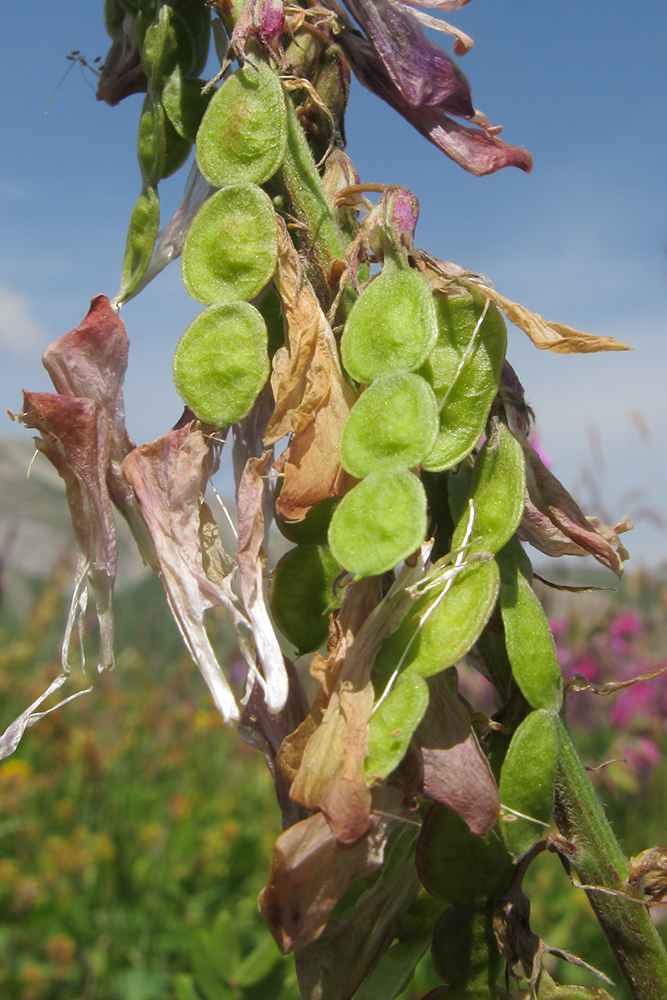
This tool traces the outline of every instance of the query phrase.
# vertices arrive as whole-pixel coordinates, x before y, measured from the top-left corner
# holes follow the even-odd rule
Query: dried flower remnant
[[[342,426],[354,401],[354,393],[343,377],[336,344],[331,328],[312,288],[303,274],[300,260],[284,224],[278,223],[278,265],[274,281],[281,297],[288,333],[288,346],[279,349],[274,357],[271,382],[275,399],[275,409],[264,436],[265,444],[270,445],[288,433],[292,435],[288,447],[279,460],[279,469],[283,474],[282,488],[276,503],[276,512],[287,521],[300,521],[312,506],[328,497],[341,495],[345,491],[346,475],[341,468],[338,453],[338,440]]]
[[[629,558],[629,554],[620,541],[619,535],[633,528],[627,517],[612,527],[604,525],[595,517],[586,517],[567,490],[546,466],[529,440],[532,413],[526,404],[523,387],[510,365],[506,362],[503,371],[500,394],[512,432],[521,444],[526,456],[526,494],[524,512],[518,535],[548,556],[572,555],[583,556],[590,554],[620,577],[623,571],[622,562]]]
[[[229,724],[239,720],[239,711],[232,691],[220,667],[204,628],[204,611],[216,605],[225,605],[237,630],[249,624],[238,608],[230,583],[237,565],[223,551],[213,520],[202,497],[211,469],[212,456],[210,443],[193,421],[153,442],[134,449],[123,463],[123,473],[134,491],[156,549],[158,571],[171,609],[191,656],[198,666],[224,721]]]

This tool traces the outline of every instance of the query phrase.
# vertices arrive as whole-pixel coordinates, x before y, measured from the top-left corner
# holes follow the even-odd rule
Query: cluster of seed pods
[[[414,208],[417,200],[403,189],[387,189],[378,207],[363,201],[353,167],[339,148],[319,167],[295,111],[294,90],[332,122],[346,88],[322,86],[322,66],[312,73],[321,90],[287,72],[282,43],[261,44],[262,2],[247,0],[246,36],[236,45],[231,31],[242,5],[224,10],[239,68],[226,68],[218,89],[199,81],[208,50],[210,15],[205,3],[176,1],[138,8],[135,31],[147,84],[137,146],[144,187],[131,219],[119,302],[136,292],[151,258],[159,224],[158,181],[180,167],[195,141],[197,168],[214,190],[189,224],[180,258],[186,291],[204,308],[183,334],[172,361],[175,385],[189,411],[211,437],[263,414],[270,387],[282,414],[275,435],[260,425],[267,449],[288,429],[291,445],[275,468],[287,469],[289,449],[299,439],[298,458],[291,458],[302,493],[282,506],[279,486],[274,520],[293,546],[270,574],[268,604],[287,651],[315,654],[312,671],[322,688],[308,714],[294,675],[287,704],[268,713],[254,688],[242,724],[247,733],[254,725],[272,763],[285,824],[261,907],[283,952],[295,949],[303,998],[393,1000],[432,941],[433,966],[451,1000],[481,1000],[505,996],[511,973],[530,997],[609,996],[602,990],[559,988],[540,966],[540,939],[515,923],[525,862],[552,823],[563,747],[572,748],[563,717],[563,686],[554,640],[532,585],[532,567],[518,536],[576,549],[620,569],[614,532],[597,528],[569,506],[570,536],[545,498],[548,485],[527,439],[528,410],[506,359],[507,333],[501,308],[517,322],[527,315],[475,276],[414,249],[414,223],[396,209],[396,191]],[[304,31],[305,8],[291,26],[292,45],[305,75],[313,44],[326,54],[333,11],[310,11],[314,26]],[[481,671],[494,688],[495,720],[484,719],[459,696],[457,666]],[[318,330],[286,403],[280,396],[306,313],[293,306],[304,290]],[[560,343],[584,343],[587,336],[532,316],[526,323]],[[354,888],[358,877],[373,878],[363,895]],[[293,284],[285,278],[286,260],[296,260]],[[328,60],[340,85],[340,58]],[[320,394],[306,415],[305,397]],[[534,528],[551,515],[549,532]]]

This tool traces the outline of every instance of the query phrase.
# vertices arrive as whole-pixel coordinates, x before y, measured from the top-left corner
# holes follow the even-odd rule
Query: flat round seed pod
[[[507,543],[519,525],[523,513],[525,493],[525,457],[521,445],[504,423],[498,422],[492,437],[487,440],[476,458],[470,495],[474,509],[474,520],[471,538],[476,539],[467,550],[467,554],[482,552],[495,553]],[[463,544],[469,520],[469,507],[467,501],[458,514],[458,518],[452,541],[452,550]]]
[[[439,331],[436,343],[420,372],[433,388],[440,409],[439,432],[432,451],[423,466],[431,471],[439,471],[454,466],[470,453],[483,433],[491,406],[498,390],[507,341],[505,324],[499,309],[492,303],[487,304],[482,293],[450,297],[434,295]]]
[[[198,211],[188,231],[181,257],[182,278],[188,293],[195,299],[207,305],[251,299],[260,292],[270,279],[275,269],[277,258],[277,231],[276,216],[269,198],[256,184],[241,184],[223,188],[205,202]]]
[[[532,708],[560,711],[563,699],[563,681],[554,638],[543,608],[528,579],[522,571],[522,563],[527,559],[516,537],[495,556],[500,568],[503,586],[500,595],[500,604],[508,657],[512,666],[512,674],[520,690]]]
[[[187,328],[177,346],[173,363],[174,381],[178,392],[186,404],[199,419],[216,427],[224,427],[236,422],[248,414],[269,375],[270,368],[267,349],[267,334],[266,327],[258,311],[248,303],[238,302],[212,307],[199,314]]]
[[[247,63],[227,80],[215,94],[209,105],[197,134],[196,148],[198,165],[203,175],[212,185],[219,187],[244,181],[260,184],[270,179],[280,166],[284,158],[287,134],[286,112],[282,87],[276,75],[265,64],[260,63],[255,67]]]
[[[528,852],[537,841],[545,836],[545,825],[551,822],[554,805],[555,780],[559,749],[558,715],[544,710],[538,710],[530,713],[521,723],[514,733],[501,770],[499,788],[502,804],[530,819],[517,817],[510,821],[500,822],[501,834],[507,848],[516,859]]]
[[[190,142],[194,142],[201,121],[209,102],[213,95],[212,91],[203,94],[202,89],[207,81],[185,77],[178,67],[171,75],[165,84],[162,94],[162,101],[166,114],[179,135]]]
[[[280,559],[272,576],[269,596],[272,612],[279,629],[301,654],[316,651],[326,642],[329,623],[329,611],[340,605],[343,597],[334,595],[334,583],[343,570],[326,545],[298,545]]]
[[[471,648],[478,639],[494,608],[499,590],[499,571],[493,559],[486,562],[474,564],[439,589],[430,591],[414,603],[395,632],[384,640],[376,657],[375,669],[379,674],[389,676],[400,663],[401,668],[424,677],[429,677],[457,663]]]
[[[368,736],[368,753],[364,762],[364,770],[369,784],[378,783],[394,771],[403,759],[414,734],[428,707],[429,699],[429,689],[425,680],[413,672],[405,671],[399,675],[387,697],[374,712],[369,723]]]
[[[399,473],[380,471],[372,473],[343,497],[332,518],[328,534],[330,547],[335,557],[344,568],[359,578],[381,574],[393,568],[418,548],[423,542],[427,529],[425,492],[419,479],[405,469]]]
[[[430,809],[425,818],[417,845],[416,864],[419,877],[427,891],[444,902],[467,905],[493,898],[505,890],[510,883],[514,869],[510,856],[493,830],[483,836],[472,835],[464,820],[445,806],[435,805]]]
[[[289,523],[276,514],[275,518],[276,524],[282,534],[289,540],[297,544],[327,544],[328,530],[332,515],[339,502],[338,498],[330,497],[311,507],[303,520]]]
[[[353,307],[346,324],[341,341],[342,360],[347,372],[359,383],[369,383],[383,375],[402,370],[411,371],[417,368],[425,361],[437,340],[437,323],[433,297],[426,280],[417,270],[386,264],[383,272],[368,285]]]
[[[431,450],[437,431],[437,408],[434,395],[428,383],[418,375],[398,371],[378,379],[359,397],[346,420],[341,433],[340,446],[341,463],[348,473],[360,479],[377,469],[394,470],[417,467]]]
[[[434,930],[432,953],[434,970],[440,979],[455,989],[467,990],[474,989],[484,990],[495,983],[499,976],[503,964],[493,931],[493,904],[478,907],[466,905],[450,906],[440,917]]]

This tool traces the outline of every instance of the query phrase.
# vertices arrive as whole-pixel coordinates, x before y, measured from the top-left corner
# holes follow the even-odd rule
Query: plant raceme
[[[650,986],[667,966],[647,913],[632,897],[627,864],[613,839],[585,852],[577,848],[579,823],[600,823],[564,721],[563,685],[553,636],[532,586],[532,567],[520,539],[551,555],[589,553],[620,576],[626,553],[617,536],[629,523],[608,527],[586,517],[529,443],[531,416],[520,382],[506,360],[506,315],[540,348],[563,353],[626,349],[624,344],[553,323],[500,295],[486,279],[415,247],[418,199],[403,187],[362,185],[342,146],[351,70],[448,154],[478,175],[510,165],[531,168],[528,153],[505,145],[472,104],[468,82],[453,60],[423,34],[435,19],[396,0],[345,0],[357,29],[337,3],[284,7],[276,0],[224,4],[199,0],[111,0],[105,11],[114,43],[103,72],[100,98],[113,102],[143,89],[138,146],[143,189],[131,217],[119,295],[96,297],[84,322],[47,349],[44,360],[57,393],[25,393],[21,418],[65,481],[81,556],[63,656],[90,582],[100,621],[100,669],[113,666],[113,585],[117,559],[113,506],[126,519],[148,564],[160,575],[171,611],[225,721],[267,756],[285,823],[259,906],[282,952],[295,951],[302,996],[324,1000],[398,996],[433,938],[434,967],[454,998],[507,996],[500,973],[530,997],[607,996],[604,990],[559,987],[541,966],[547,947],[529,928],[520,884],[530,859],[546,845],[607,896],[590,891],[608,935],[625,941],[619,961],[641,1000],[660,995]],[[177,344],[172,371],[186,411],[158,441],[135,447],[124,430],[122,390],[128,344],[118,308],[179,253],[185,288],[204,307]],[[238,552],[225,552],[204,492],[227,440],[232,440],[238,526]],[[205,610],[226,607],[248,672],[240,704],[205,632]],[[159,234],[158,182],[183,164],[194,141],[196,158],[181,209]],[[498,711],[488,720],[458,694],[458,668],[479,670],[492,686]],[[277,564],[265,592],[266,540],[272,518],[293,546]],[[287,652],[310,653],[316,692],[310,703]],[[208,84],[201,79],[212,29],[222,65]],[[455,11],[465,0],[433,0],[432,7]],[[462,54],[471,40],[447,26]],[[14,730],[1,745],[6,754],[19,742]]]

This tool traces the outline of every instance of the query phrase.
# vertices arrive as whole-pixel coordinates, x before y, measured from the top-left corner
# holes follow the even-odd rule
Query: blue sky
[[[475,48],[460,61],[471,82],[475,105],[504,128],[504,139],[532,151],[535,167],[530,177],[513,168],[480,180],[464,173],[374,97],[355,85],[347,122],[348,150],[364,182],[404,183],[419,197],[422,209],[416,242],[433,253],[487,275],[501,292],[555,320],[630,342],[634,353],[564,357],[536,351],[520,331],[511,328],[509,355],[537,412],[543,443],[564,483],[582,492],[580,468],[594,469],[611,517],[642,506],[667,514],[667,451],[662,430],[667,422],[667,201],[665,197],[667,152],[667,7],[656,0],[630,6],[620,0],[562,0],[558,4],[521,0],[474,0],[448,18],[475,38]],[[20,388],[50,389],[39,359],[45,344],[77,324],[94,294],[117,292],[127,221],[141,184],[134,155],[139,95],[112,109],[99,103],[76,67],[63,82],[45,114],[46,105],[67,64],[66,53],[79,48],[89,61],[108,50],[100,3],[72,0],[65,5],[9,5],[0,44],[0,115],[5,148],[0,164],[0,387],[2,407],[20,408]],[[182,289],[178,265],[173,265],[122,312],[132,343],[126,397],[129,431],[138,442],[160,435],[177,419],[180,404],[171,384],[171,354],[184,328],[199,309]],[[667,533],[641,521],[627,541],[637,561],[667,559]],[[178,205],[186,171],[161,185],[165,219]],[[593,462],[590,442],[597,436],[602,443]],[[644,491],[632,501],[620,502],[627,491]],[[0,428],[7,433],[22,433],[7,420]]]

